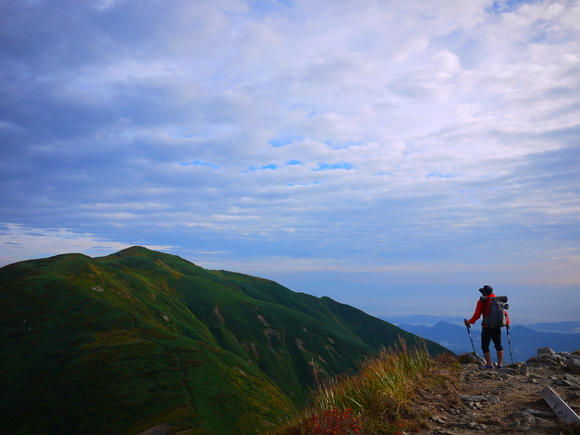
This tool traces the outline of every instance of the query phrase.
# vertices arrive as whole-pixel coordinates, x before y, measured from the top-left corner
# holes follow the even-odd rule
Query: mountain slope
[[[85,433],[136,434],[163,422],[174,424],[173,432],[188,429],[201,434],[251,433],[287,417],[297,404],[303,404],[312,380],[312,365],[316,364],[329,374],[338,374],[355,367],[356,362],[379,347],[391,345],[399,334],[412,343],[416,337],[394,326],[327,298],[320,298],[294,292],[270,280],[224,271],[208,271],[176,256],[133,247],[107,257],[91,258],[77,253],[13,264],[0,269],[0,404],[0,425],[9,433]],[[446,350],[433,343],[427,343],[433,354]]]

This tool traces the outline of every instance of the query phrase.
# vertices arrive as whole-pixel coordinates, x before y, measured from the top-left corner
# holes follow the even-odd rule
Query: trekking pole
[[[506,329],[508,340],[508,341],[510,352],[511,361],[512,365],[514,364],[512,350],[510,336],[509,332],[510,326],[508,325],[506,325]]]
[[[477,351],[476,353],[474,344],[470,330],[470,326],[468,325],[466,325],[467,330],[469,335],[473,350],[473,351],[477,356]]]

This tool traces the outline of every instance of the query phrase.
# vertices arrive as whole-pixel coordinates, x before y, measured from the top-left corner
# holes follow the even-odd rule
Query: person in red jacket
[[[489,312],[489,308],[487,303],[478,300],[474,314],[470,320],[464,319],[464,324],[469,327],[471,323],[473,324],[483,315],[481,339],[481,346],[486,363],[485,368],[493,368],[489,346],[491,341],[493,341],[497,354],[498,363],[497,368],[503,368],[503,360],[504,352],[501,340],[501,328],[491,328],[484,324],[487,316]],[[490,298],[495,296],[493,293],[493,288],[486,284],[484,287],[479,289],[483,296]],[[506,323],[509,325],[509,316]]]

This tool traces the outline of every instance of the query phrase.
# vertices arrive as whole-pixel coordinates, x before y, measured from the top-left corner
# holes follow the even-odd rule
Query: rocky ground
[[[432,435],[512,434],[518,433],[533,434],[561,434],[580,433],[578,428],[572,431],[570,427],[563,424],[540,394],[545,386],[550,386],[572,409],[576,414],[580,413],[580,374],[575,369],[574,364],[566,364],[566,358],[547,350],[546,353],[530,359],[527,363],[520,363],[501,369],[484,369],[472,364],[463,365],[459,389],[462,404],[457,406],[441,408],[431,419],[432,428],[425,434]]]

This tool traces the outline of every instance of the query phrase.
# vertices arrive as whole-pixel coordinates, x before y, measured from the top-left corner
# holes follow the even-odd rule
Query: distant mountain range
[[[526,325],[527,327],[536,331],[543,332],[552,332],[570,334],[580,334],[580,321],[563,321],[565,322],[545,323],[541,323]]]
[[[503,327],[503,343],[506,353],[506,359],[510,361],[509,347],[510,341],[514,361],[526,361],[530,356],[535,356],[538,348],[543,347],[550,347],[557,352],[580,350],[580,333],[575,333],[580,327],[580,322],[558,322],[556,323],[542,323],[524,326],[518,325],[510,328],[509,342],[507,332]],[[442,321],[440,317],[430,316],[406,316],[402,317],[385,319],[395,324],[407,331],[438,343],[457,353],[469,352],[473,350],[467,329],[463,324],[463,318],[444,318],[453,322]],[[480,344],[480,327],[475,325],[470,329],[476,352],[482,354]],[[492,354],[496,354],[492,344]],[[413,322],[406,324],[400,321]],[[431,324],[434,320],[438,323]]]
[[[445,322],[459,325],[463,323],[463,318],[459,317],[443,316],[421,315],[407,315],[409,316],[385,317],[380,318],[384,320],[396,325],[402,324],[406,324],[416,326],[420,325],[429,326],[433,326],[440,322]]]
[[[2,434],[138,434],[164,423],[173,425],[172,433],[183,432],[204,434],[249,434],[287,420],[296,407],[304,404],[316,370],[321,376],[330,376],[356,369],[358,361],[382,347],[392,346],[401,335],[411,346],[419,340],[415,335],[352,307],[326,297],[320,298],[292,291],[272,281],[232,272],[206,270],[179,257],[134,246],[106,257],[92,258],[77,253],[15,263],[0,269],[0,425]],[[440,345],[428,340],[427,345],[433,355],[447,350]]]
[[[386,317],[380,317],[381,319],[393,324],[398,325],[402,324],[416,326],[422,325],[425,326],[433,326],[440,322],[445,322],[458,325],[463,326],[463,317],[441,316],[419,315],[410,315],[408,316]],[[563,322],[524,324],[523,325],[530,329],[540,332],[574,333],[579,335],[580,331],[580,321],[563,321]]]

